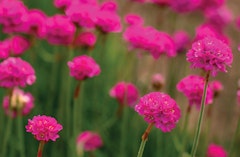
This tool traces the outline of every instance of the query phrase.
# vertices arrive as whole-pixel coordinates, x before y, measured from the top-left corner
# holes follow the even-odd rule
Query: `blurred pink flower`
[[[18,86],[23,87],[24,87],[27,85],[32,85],[35,81],[36,79],[35,72],[31,65],[27,62],[18,57],[14,58],[15,57],[10,57],[0,63],[0,87],[11,88]]]
[[[77,138],[77,147],[79,152],[81,152],[83,148],[84,151],[93,151],[97,149],[103,145],[102,139],[101,138],[99,134],[95,132],[89,131],[85,131],[81,133],[80,133]]]
[[[119,82],[111,88],[109,93],[111,97],[116,98],[118,100],[119,104],[124,105],[130,105],[128,106],[133,107],[138,100],[139,96],[139,93],[137,88],[134,84],[125,82]]]
[[[141,3],[145,3],[149,1],[150,0],[129,0],[131,1]]]
[[[24,29],[23,21],[25,20],[27,13],[27,8],[22,1],[16,0],[4,0],[0,2],[0,24],[4,25],[3,26],[3,32],[7,33],[22,32]]]
[[[70,70],[70,75],[76,79],[77,80],[84,80],[88,78],[91,78],[100,74],[101,70],[99,66],[92,57],[85,55],[81,55],[83,56],[79,56],[75,57],[72,61],[70,61],[67,63]]]
[[[173,99],[168,95],[163,93],[157,92],[152,92],[148,94],[147,94],[140,98],[140,99],[139,103],[135,106],[135,110],[139,115],[143,116],[145,121],[148,123],[152,123],[158,128],[164,132],[169,132],[173,129],[174,129],[181,116],[181,112],[179,107],[176,103],[174,99]]]
[[[34,106],[34,99],[31,93],[26,93],[22,90],[16,87],[15,87],[13,91],[12,97],[11,100],[11,105],[9,101],[9,96],[5,96],[3,100],[3,107],[5,111],[6,114],[12,117],[16,117],[18,114],[18,110],[22,111],[21,112],[21,115],[25,115],[29,114],[32,109]]]
[[[106,1],[101,4],[100,9],[101,10],[109,11],[114,12],[116,12],[118,8],[118,7],[117,3],[113,0],[109,0],[111,1]]]
[[[200,109],[202,96],[203,95],[204,85],[204,77],[196,75],[191,75],[187,76],[178,82],[177,86],[176,86],[178,91],[182,92],[187,98],[190,106],[195,105],[196,105],[197,109]],[[207,93],[206,98],[205,105],[208,105],[212,103],[213,101],[214,92],[212,88],[207,88]]]
[[[74,41],[74,45],[76,46],[80,46],[93,47],[95,44],[97,39],[95,34],[91,32],[81,32],[76,38]]]
[[[137,14],[130,13],[126,15],[124,19],[127,24],[131,26],[134,25],[143,25],[144,24],[144,20],[141,16]]]
[[[11,41],[11,53],[14,55],[19,55],[25,52],[30,46],[30,45],[29,41],[24,38],[25,37],[19,36],[14,36],[10,39]]]
[[[216,80],[212,81],[209,85],[209,86],[213,91],[214,92],[214,96],[218,96],[219,93],[223,90],[223,86],[221,82]]]
[[[227,72],[226,67],[227,66],[231,66],[233,59],[231,48],[226,44],[216,38],[212,37],[207,37],[205,38],[197,41],[192,44],[192,48],[187,52],[187,61],[191,63],[191,67],[194,68],[200,68],[206,71],[210,71],[213,76],[217,76],[216,75],[218,71]]]
[[[179,53],[185,51],[188,46],[190,45],[191,41],[189,34],[185,31],[183,30],[178,30],[180,31],[176,31],[173,36],[173,39],[175,43],[176,47],[176,51]]]
[[[12,42],[8,39],[5,40],[0,42],[0,59],[7,59],[5,58],[9,57],[11,48],[10,49],[11,45],[10,47],[11,43]]]
[[[40,141],[48,142],[49,140],[56,141],[56,139],[60,137],[58,134],[58,132],[62,130],[62,125],[57,122],[55,118],[49,116],[43,115],[37,115],[39,116],[34,116],[32,120],[30,119],[29,118],[28,123],[25,127],[27,132],[28,132],[32,133],[37,140]]]
[[[65,9],[70,6],[70,5],[73,0],[54,0],[54,5],[56,8]]]
[[[219,7],[220,7],[225,4],[225,0],[202,0],[201,7],[201,9],[205,10],[208,9],[215,9]]]
[[[76,29],[74,25],[66,16],[62,15],[54,15],[53,17],[49,17],[46,22],[46,37],[47,41],[51,44],[60,45],[68,45],[72,43],[73,41]]]
[[[210,144],[207,149],[207,157],[227,157],[227,153],[222,146],[214,144]]]
[[[186,13],[190,12],[195,11],[200,7],[202,0],[170,0],[170,7],[175,11],[179,13]]]
[[[160,89],[164,86],[165,82],[165,78],[159,73],[155,73],[157,74],[152,75],[152,85],[155,90],[162,90]]]

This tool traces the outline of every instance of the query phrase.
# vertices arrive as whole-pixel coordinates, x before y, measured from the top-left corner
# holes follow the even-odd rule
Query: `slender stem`
[[[9,137],[11,133],[13,120],[11,117],[6,117],[9,119],[7,121],[7,125],[5,129],[5,133],[2,145],[1,148],[2,146],[2,155],[0,156],[5,157],[6,156],[8,141]]]
[[[80,115],[83,113],[78,113],[82,110],[81,109],[80,105],[82,104],[79,104],[79,93],[81,93],[80,89],[81,87],[82,81],[79,81],[75,89],[74,94],[74,99],[73,114],[73,130],[74,134],[73,132],[74,137],[78,135],[76,134],[80,131],[79,127],[80,128],[78,124],[80,123],[80,124],[82,123],[78,121],[81,121],[81,117],[80,119],[78,115]]]
[[[25,147],[24,138],[23,127],[24,129],[22,121],[21,109],[19,109],[18,114],[17,120],[19,121],[17,121],[18,125],[18,135],[19,141],[20,155],[21,157],[25,157]]]
[[[231,157],[233,153],[234,144],[237,137],[238,131],[239,133],[240,125],[240,118],[239,116],[236,129],[231,142],[229,150],[229,156],[227,157]]]
[[[207,89],[208,85],[209,77],[210,72],[208,71],[205,78],[204,89],[202,98],[201,103],[201,108],[199,117],[197,127],[195,134],[194,141],[193,140],[193,145],[191,153],[191,157],[195,157],[195,156],[197,149],[199,141],[200,134],[201,130],[202,121],[204,113],[205,101],[206,101]]]
[[[40,141],[38,149],[37,157],[42,157],[43,148],[44,148],[45,141]]]
[[[148,138],[148,136],[150,132],[153,125],[153,123],[150,123],[142,136],[142,140],[140,145],[137,157],[142,157],[144,150],[146,142]]]
[[[126,156],[126,148],[125,150],[126,146],[126,139],[128,131],[128,109],[126,105],[122,104],[119,105],[123,106],[123,115],[122,119],[121,132],[121,136],[120,151],[120,157],[122,157]]]

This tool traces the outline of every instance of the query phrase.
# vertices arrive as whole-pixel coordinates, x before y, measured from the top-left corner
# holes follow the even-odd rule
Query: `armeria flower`
[[[192,44],[192,48],[187,52],[187,61],[191,62],[191,67],[194,68],[200,68],[206,71],[210,71],[213,76],[217,76],[216,75],[218,71],[227,72],[226,67],[227,66],[231,66],[233,59],[232,51],[231,50],[229,46],[216,38],[211,37],[207,37],[205,38],[197,41]]]
[[[186,31],[180,30],[178,31],[176,31],[173,36],[173,40],[174,40],[176,46],[176,50],[178,53],[182,52],[186,50],[186,46],[187,48],[190,44],[191,40],[189,35]]]
[[[119,82],[111,88],[109,93],[111,97],[116,98],[118,100],[119,104],[123,105],[125,104],[131,106],[135,105],[135,104],[137,101],[139,97],[139,93],[137,88],[134,84],[125,82]]]
[[[212,81],[209,85],[209,87],[213,90],[214,94],[214,97],[218,96],[221,91],[223,90],[223,86],[221,82],[216,80]]]
[[[73,59],[73,60],[68,62],[68,66],[70,70],[70,75],[76,79],[77,80],[83,80],[89,78],[91,78],[100,74],[101,70],[99,66],[92,57],[90,57],[86,55],[81,55],[83,56],[78,56]]]
[[[54,0],[54,5],[56,8],[65,9],[70,6],[70,5],[72,1],[73,0]]]
[[[191,75],[187,76],[180,81],[178,82],[177,86],[177,90],[181,92],[188,98],[189,104],[190,106],[195,105],[196,105],[198,109],[200,109],[203,92],[204,86],[204,77],[196,75]],[[213,92],[212,88],[208,88],[207,91],[206,100],[205,104],[208,105],[212,103],[213,101],[213,96],[214,92]]]
[[[199,8],[201,4],[202,0],[170,0],[170,7],[175,11],[179,13],[185,13],[194,11],[198,9],[199,9]]]
[[[99,134],[95,132],[89,131],[85,131],[81,133],[80,133],[77,138],[77,149],[80,154],[83,148],[84,151],[93,151],[97,149],[103,145],[102,139],[101,138]]]
[[[12,97],[11,100],[11,105],[9,101],[9,96],[5,96],[3,100],[3,107],[5,111],[6,114],[12,117],[16,117],[17,116],[19,111],[20,111],[21,115],[25,115],[29,114],[32,109],[34,106],[34,99],[31,93],[26,93],[22,90],[16,87],[15,87],[13,91]]]
[[[170,132],[174,127],[175,129],[176,124],[179,120],[181,115],[181,112],[179,107],[175,101],[174,99],[173,99],[168,95],[164,93],[156,92],[152,92],[150,93],[145,95],[141,98],[140,99],[139,103],[135,106],[135,110],[139,115],[143,116],[145,121],[149,123],[153,124],[158,128],[164,132]]]
[[[1,41],[0,44],[0,59],[5,59],[9,57],[11,48],[10,49],[11,41],[7,39],[8,40]]]
[[[74,41],[74,45],[77,46],[93,47],[95,44],[97,39],[95,34],[91,32],[83,32],[79,34]]]
[[[152,87],[156,90],[158,91],[161,90],[165,83],[165,79],[164,78],[160,73],[157,73],[153,75],[152,78]]]
[[[220,7],[224,5],[225,4],[225,0],[202,0],[201,7],[202,10],[213,9],[219,8]]]
[[[141,16],[137,14],[130,13],[126,15],[124,19],[127,24],[131,26],[134,25],[143,25],[144,24],[144,20]]]
[[[28,40],[21,36],[15,36],[11,38],[11,53],[14,55],[19,55],[25,52],[30,46],[30,44]]]
[[[116,12],[118,8],[118,6],[116,2],[114,1],[106,1],[102,3],[100,7],[100,10],[111,11],[112,12]]]
[[[16,86],[24,87],[27,85],[31,85],[35,82],[36,78],[34,69],[32,67],[29,63],[19,58],[10,57],[0,63],[0,86],[3,87],[8,88],[12,88]]]
[[[207,149],[207,156],[205,157],[227,157],[227,153],[222,146],[214,144],[210,144]]]
[[[40,141],[48,142],[49,140],[56,141],[56,139],[60,137],[58,134],[58,132],[62,130],[62,125],[57,122],[55,118],[49,116],[43,115],[37,115],[39,116],[34,116],[32,120],[30,119],[29,118],[28,123],[25,127],[27,132],[28,132],[32,133],[37,140]]]
[[[54,16],[47,19],[46,24],[46,30],[47,28],[46,37],[47,41],[51,44],[62,45],[68,45],[72,43],[73,41],[76,29],[74,25],[66,16],[62,15],[54,15]]]
[[[16,0],[4,0],[0,2],[0,24],[4,25],[3,26],[3,32],[8,33],[18,32],[22,32],[23,28],[23,22],[26,17],[27,13],[27,8],[23,3],[22,1]]]

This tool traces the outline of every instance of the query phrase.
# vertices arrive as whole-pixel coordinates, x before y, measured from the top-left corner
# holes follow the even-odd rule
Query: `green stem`
[[[19,110],[18,113],[17,121],[18,125],[18,133],[19,143],[20,155],[21,157],[25,157],[26,156],[25,153],[25,147],[24,138],[23,127],[24,129],[23,125],[22,120],[21,110]]]
[[[139,149],[137,156],[138,157],[142,157],[143,155],[144,150],[146,142],[148,138],[148,136],[150,132],[153,125],[153,123],[150,123],[142,136],[142,139]]]
[[[200,133],[201,131],[202,121],[204,113],[205,101],[206,101],[207,89],[208,85],[209,77],[210,72],[208,71],[205,78],[204,89],[202,98],[201,103],[200,115],[199,116],[197,127],[195,134],[194,141],[193,140],[193,145],[191,153],[191,157],[195,157],[195,156],[197,149],[199,141]]]
[[[1,148],[2,146],[2,155],[0,156],[5,157],[6,156],[7,148],[9,137],[11,133],[13,121],[14,120],[10,117],[8,117],[7,125],[5,129],[5,134],[2,145]]]
[[[236,129],[231,142],[229,150],[229,156],[227,157],[231,157],[233,153],[233,150],[236,138],[237,138],[237,135],[239,131],[240,127],[240,118],[239,116]]]
[[[45,141],[40,141],[38,149],[37,157],[42,157],[43,148],[44,148]]]
[[[120,151],[120,157],[122,157],[126,156],[126,139],[128,131],[128,109],[126,105],[122,105],[123,107],[123,113],[121,129],[121,136]]]

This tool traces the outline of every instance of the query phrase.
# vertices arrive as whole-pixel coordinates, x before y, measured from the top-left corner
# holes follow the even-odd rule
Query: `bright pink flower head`
[[[90,28],[94,28],[97,20],[97,16],[99,8],[98,5],[95,5],[86,3],[82,3],[76,2],[77,3],[72,3],[66,10],[65,12],[68,17],[69,17],[71,21],[77,24],[81,27]]]
[[[177,86],[177,90],[181,92],[188,98],[189,104],[191,106],[195,104],[198,109],[200,109],[202,96],[203,95],[204,85],[204,77],[196,75],[189,75],[178,82]],[[213,88],[207,88],[207,92],[205,104],[208,105],[212,103],[213,101],[214,91],[211,89]]]
[[[47,32],[46,33],[46,37],[47,41],[51,44],[62,45],[68,45],[72,43],[73,41],[76,29],[74,25],[66,16],[62,15],[55,15],[52,17],[48,18],[46,25]]]
[[[18,113],[18,110],[21,110],[21,115],[25,115],[29,114],[32,109],[34,106],[34,99],[31,93],[26,93],[22,90],[16,87],[15,87],[13,91],[11,103],[11,105],[9,101],[9,96],[5,96],[3,100],[3,107],[5,111],[6,114],[12,117],[16,117]]]
[[[125,17],[125,21],[128,25],[132,26],[133,25],[143,25],[144,24],[144,20],[140,15],[134,14],[127,14]]]
[[[69,5],[70,7],[70,5],[72,1],[73,0],[54,0],[54,5],[57,9],[58,8],[62,9],[60,8],[64,9],[68,7]]]
[[[27,9],[25,5],[21,1],[17,0],[4,0],[0,2],[0,24],[4,25],[3,26],[3,30],[5,33],[22,32],[23,28],[23,22],[26,17],[27,13]]]
[[[86,55],[81,55],[83,56],[78,56],[73,59],[73,60],[68,62],[68,66],[70,70],[70,75],[76,79],[77,80],[84,80],[88,78],[91,78],[100,74],[101,70],[99,66],[92,57],[90,57]]]
[[[138,112],[139,115],[143,116],[145,121],[149,123],[152,123],[158,128],[164,132],[170,132],[176,125],[181,116],[181,112],[179,107],[175,101],[176,100],[172,99],[169,95],[163,93],[157,92],[152,92],[148,94],[143,96],[135,107],[135,111]]]
[[[216,96],[223,90],[223,86],[221,82],[216,80],[212,81],[209,85],[209,87],[213,90],[214,94],[214,96]]]
[[[10,45],[11,47],[11,42],[8,38],[7,40],[1,41],[0,44],[0,59],[7,59],[5,58],[9,57],[11,48]]]
[[[217,145],[213,144],[211,144],[208,146],[207,153],[207,157],[227,157],[227,153],[222,146]]]
[[[102,140],[99,134],[95,132],[89,131],[85,131],[81,133],[80,133],[77,138],[77,148],[82,149],[84,149],[84,151],[93,151],[102,146],[103,144]]]
[[[210,9],[215,9],[224,5],[225,4],[225,0],[202,0],[201,7],[203,10]]]
[[[95,44],[97,39],[95,34],[91,32],[83,32],[79,34],[76,38],[74,42],[74,43],[76,46],[80,46],[93,47]]]
[[[124,104],[129,105],[130,107],[134,106],[137,101],[139,97],[139,93],[137,88],[134,84],[130,83],[122,82],[118,82],[116,85],[111,88],[109,93],[111,97],[115,98],[117,99],[119,103],[123,105]]]
[[[109,11],[112,12],[116,12],[118,8],[118,6],[116,2],[112,0],[113,1],[106,1],[101,4],[100,9],[101,10]]]
[[[60,137],[58,134],[58,132],[62,130],[62,125],[57,122],[55,118],[49,116],[43,115],[37,115],[39,116],[34,116],[32,120],[30,119],[29,118],[28,123],[25,127],[27,132],[29,132],[33,134],[36,140],[37,139],[39,141],[43,141],[48,142],[49,140],[56,141],[56,139]]]
[[[175,11],[179,13],[185,13],[194,11],[198,9],[199,9],[199,8],[201,4],[202,0],[170,0],[170,7]]]
[[[227,66],[231,66],[233,58],[232,52],[229,46],[216,38],[211,37],[207,37],[203,39],[198,41],[197,41],[192,44],[192,48],[187,52],[187,61],[191,63],[191,67],[194,68],[200,68],[206,71],[210,71],[213,76],[217,76],[216,75],[218,71],[227,72],[226,67]]]
[[[32,9],[28,11],[27,18],[25,19],[25,23],[24,23],[26,30],[25,28],[24,33],[28,33],[27,34],[38,36],[36,37],[41,38],[45,37],[46,31],[46,23],[47,17],[44,12],[38,9]]]
[[[187,48],[190,44],[191,40],[189,35],[186,31],[180,30],[176,32],[175,32],[173,36],[173,40],[174,40],[176,47],[176,51],[179,52],[177,53],[182,52],[186,50],[186,46]]]
[[[25,52],[30,46],[30,45],[29,41],[24,38],[25,37],[19,36],[15,36],[11,38],[11,53],[14,55],[19,55]]]
[[[165,82],[165,78],[159,73],[157,73],[153,75],[152,78],[152,85],[155,90],[162,90],[160,89],[164,86]]]
[[[24,87],[27,85],[32,85],[35,81],[36,79],[35,72],[31,65],[27,62],[18,57],[14,58],[15,57],[10,57],[0,63],[0,87],[11,88],[18,86],[23,87]]]

